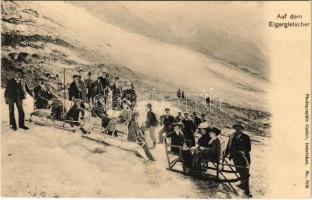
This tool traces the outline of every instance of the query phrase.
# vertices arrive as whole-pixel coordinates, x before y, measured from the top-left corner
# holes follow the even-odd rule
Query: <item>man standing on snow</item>
[[[191,147],[195,146],[195,139],[194,134],[196,130],[196,127],[193,121],[189,117],[189,113],[185,112],[184,114],[185,118],[182,121],[183,125],[184,123],[184,128],[183,130],[185,138],[186,144],[187,146],[191,148]]]
[[[153,142],[153,144],[152,148],[154,148],[156,147],[156,143],[155,130],[158,123],[156,115],[152,110],[152,106],[149,102],[146,106],[147,114],[146,122],[146,126],[147,132],[148,132],[150,137]]]
[[[87,102],[90,106],[93,102],[94,98],[94,81],[92,79],[92,73],[90,72],[88,72],[88,77],[85,81],[86,91],[87,95],[86,93],[87,98]]]
[[[84,80],[83,81],[84,70],[80,69],[79,71],[79,75],[78,77],[79,81],[77,82],[79,82],[79,86],[81,89],[81,96],[82,94],[81,98],[85,104],[87,101],[87,90]]]
[[[235,165],[241,167],[237,167],[236,169],[239,174],[241,179],[241,184],[237,186],[244,190],[245,194],[249,197],[253,197],[250,193],[249,184],[249,178],[250,176],[249,171],[251,159],[250,157],[251,145],[250,139],[248,135],[242,132],[244,128],[243,124],[242,123],[238,123],[232,126],[235,131],[232,135],[230,135],[226,150],[224,156],[225,157],[229,155],[230,160],[232,158]]]
[[[171,131],[170,128],[172,124],[173,124],[175,119],[174,118],[171,114],[170,116],[170,110],[171,109],[167,108],[165,110],[165,115],[161,116],[161,125],[163,125],[163,128],[160,130],[159,135],[159,143],[163,144],[163,139],[162,135],[165,133],[167,134]]]
[[[107,101],[109,91],[110,83],[108,77],[107,70],[105,67],[102,72],[102,74],[99,78],[101,82],[101,84],[103,88],[103,95],[105,99],[105,104]]]
[[[25,115],[23,107],[23,100],[24,100],[26,96],[26,91],[30,96],[34,96],[26,83],[26,81],[22,78],[23,74],[24,73],[20,70],[15,73],[15,77],[7,81],[7,85],[4,94],[6,103],[8,104],[9,108],[10,128],[14,130],[14,131],[17,130],[16,119],[15,121],[14,110],[14,104],[16,104],[18,110],[19,120],[19,128],[25,129],[25,130],[29,129],[25,124]]]

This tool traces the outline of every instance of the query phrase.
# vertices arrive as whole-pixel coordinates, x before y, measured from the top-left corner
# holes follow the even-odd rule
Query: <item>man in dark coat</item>
[[[196,127],[197,129],[199,125],[199,124],[203,122],[202,121],[201,118],[198,117],[196,112],[193,112],[192,118],[193,118],[194,123]]]
[[[182,113],[180,112],[178,112],[176,117],[175,118],[175,122],[182,122],[183,118]]]
[[[99,78],[99,79],[101,82],[101,84],[103,88],[102,93],[103,91],[102,95],[103,93],[105,100],[105,104],[107,101],[107,99],[109,91],[110,84],[109,81],[107,71],[105,68],[102,72],[102,74]]]
[[[224,156],[224,157],[229,156],[230,159],[233,159],[233,161],[236,166],[241,166],[236,168],[241,178],[241,184],[237,186],[241,188],[242,188],[247,196],[251,197],[249,186],[249,178],[250,176],[249,171],[251,159],[250,157],[251,145],[250,139],[248,135],[242,132],[244,128],[243,123],[239,123],[232,126],[235,131],[230,137],[227,146]]]
[[[95,95],[94,94],[94,81],[92,79],[92,74],[90,71],[88,74],[88,78],[85,80],[86,92],[87,103],[90,104],[92,104]]]
[[[155,130],[158,124],[157,116],[156,115],[153,111],[152,108],[152,106],[149,102],[146,106],[147,113],[146,124],[146,129],[148,130],[149,134],[150,137],[153,142],[153,144],[152,148],[154,148],[156,147],[156,143]]]
[[[186,143],[188,147],[192,147],[195,146],[195,139],[194,134],[196,130],[196,127],[193,121],[189,117],[189,113],[185,112],[187,113],[184,113],[185,118],[182,121],[183,125],[184,123],[184,127],[183,131],[185,135],[185,137]]]
[[[78,81],[79,85],[81,89],[81,99],[82,99],[84,103],[87,102],[87,89],[85,83],[85,81],[83,79],[84,70],[82,69],[81,69],[77,72],[79,72]]]
[[[181,96],[181,90],[179,88],[177,92],[177,96],[180,100]]]
[[[161,116],[160,122],[161,120],[161,125],[163,125],[163,127],[159,132],[159,143],[163,144],[163,138],[162,136],[165,132],[166,134],[169,133],[171,131],[170,128],[172,124],[173,122],[174,124],[174,118],[171,114],[170,116],[170,110],[171,109],[167,108],[165,110],[165,115]]]
[[[79,121],[80,112],[82,116],[84,113],[85,106],[83,106],[83,103],[81,99],[77,99],[73,98],[72,100],[74,103],[73,105],[66,114],[66,119],[73,122],[70,122],[70,123],[72,127],[76,126],[80,126],[80,129],[83,134],[87,134],[88,132],[82,127],[80,122]]]
[[[39,81],[39,85],[34,88],[34,92],[35,106],[36,109],[46,109],[51,105],[51,101],[53,97],[53,95],[47,87],[46,88],[47,79],[43,78],[40,78]]]
[[[69,99],[71,102],[73,98],[78,99],[82,99],[80,100],[84,99],[82,97],[82,89],[79,82],[80,75],[74,75],[73,77],[73,81],[70,85],[69,89],[68,90],[69,95]]]
[[[23,107],[23,100],[24,100],[26,96],[26,91],[30,96],[34,96],[26,83],[26,81],[22,78],[23,72],[19,71],[15,73],[15,77],[7,81],[7,85],[4,94],[6,103],[7,103],[9,107],[10,127],[11,129],[16,130],[17,130],[16,122],[14,114],[14,104],[16,104],[18,110],[19,118],[19,128],[25,129],[25,130],[29,129],[29,128],[25,126],[25,115]]]
[[[69,96],[69,100],[72,101],[75,99],[79,99],[83,101],[83,96],[82,92],[83,90],[82,86],[80,82],[81,82],[81,76],[79,75],[74,75],[73,77],[73,81],[70,85],[69,89],[68,90]],[[84,116],[84,110],[81,111],[82,115],[82,119]],[[81,106],[82,108],[86,108],[85,107],[82,101]]]

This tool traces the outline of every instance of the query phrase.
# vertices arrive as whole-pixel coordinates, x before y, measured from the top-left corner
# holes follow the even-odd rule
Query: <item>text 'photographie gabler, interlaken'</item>
[[[1,1],[1,159],[1,196],[6,197],[30,197],[155,198],[257,198],[272,197],[271,175],[268,171],[269,163],[278,160],[271,155],[275,147],[271,145],[272,115],[270,94],[274,81],[271,76],[270,46],[263,41],[268,37],[264,32],[268,27],[264,14],[264,4],[259,2],[206,2],[176,1],[134,2],[128,1]],[[269,22],[269,27],[311,27],[304,14],[279,14]],[[306,151],[305,188],[309,188],[310,166],[310,104],[308,95],[305,100],[305,113],[306,127],[305,138]]]
[[[310,113],[311,115],[310,107],[311,109],[310,101],[311,99],[310,94],[306,94],[305,97],[305,170],[306,168],[305,175],[305,187],[306,189],[310,189],[311,174],[310,175],[311,167],[311,161],[310,157],[311,149],[311,118]]]

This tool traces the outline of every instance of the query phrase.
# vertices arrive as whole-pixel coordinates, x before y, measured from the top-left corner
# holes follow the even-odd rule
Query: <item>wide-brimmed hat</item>
[[[237,129],[239,127],[242,129],[244,129],[244,124],[240,122],[237,123],[232,126],[233,129]]]
[[[217,135],[219,135],[221,132],[221,130],[215,127],[211,127],[213,128],[209,128],[208,132],[212,132],[216,134]]]
[[[172,129],[177,126],[181,128],[184,128],[184,124],[180,122],[174,122],[176,123],[172,123],[170,127],[170,129]]]

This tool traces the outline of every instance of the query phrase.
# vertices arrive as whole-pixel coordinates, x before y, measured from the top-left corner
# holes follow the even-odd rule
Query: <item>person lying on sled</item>
[[[121,112],[118,118],[111,118],[104,132],[106,134],[113,135],[117,136],[116,125],[120,124],[125,126],[129,126],[128,125],[132,117],[132,110],[130,109],[131,103],[130,101],[126,100],[125,99],[122,103],[123,110]]]
[[[184,135],[183,131],[182,131],[184,127],[183,123],[179,122],[176,123],[173,123],[171,129],[172,130],[174,130],[168,134],[165,133],[164,136],[166,136],[169,140],[169,144],[171,147],[171,151],[173,154],[180,155],[180,149],[181,151],[181,155],[183,160],[186,167],[186,168],[191,169],[192,165],[192,156],[191,149],[187,146]]]
[[[50,117],[54,118],[55,119],[60,119],[64,118],[64,111],[63,106],[61,102],[57,96],[47,87],[47,84],[48,80],[44,78],[39,78],[39,85],[34,88],[35,110],[36,109],[46,109],[51,108],[51,112]]]
[[[72,127],[77,126],[81,126],[81,123],[79,121],[79,117],[81,113],[82,116],[82,113],[86,107],[81,105],[83,104],[83,103],[81,99],[77,99],[73,97],[72,99],[73,103],[73,105],[66,114],[66,119],[68,120]],[[83,134],[87,134],[88,133],[82,126],[80,129]]]
[[[130,122],[129,123],[128,129],[129,129],[128,133],[128,137],[127,139],[128,141],[137,142],[137,144],[141,146],[149,160],[154,161],[155,161],[155,159],[151,153],[147,144],[144,137],[144,132],[143,128],[140,128],[138,122],[139,114],[140,113],[136,112],[132,115],[132,118]]]
[[[221,132],[221,130],[217,128],[213,127],[212,128],[208,127],[201,127],[200,126],[202,135],[198,140],[198,146],[193,156],[193,169],[201,171],[201,166],[202,160],[214,162],[218,162],[218,161],[220,157],[220,153],[221,143],[218,137],[218,136]]]

